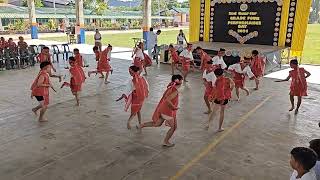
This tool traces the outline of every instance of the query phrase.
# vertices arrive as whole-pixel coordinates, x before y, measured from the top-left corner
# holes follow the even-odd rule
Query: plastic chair
[[[36,60],[35,59],[38,54],[37,55],[36,49],[37,51],[37,46],[33,45],[31,45],[28,47],[29,53],[29,62],[31,66],[34,66],[36,62]]]
[[[70,51],[70,48],[68,44],[63,44],[61,45],[63,49],[63,59],[67,61],[68,61],[69,55],[69,54],[73,55],[73,53],[74,52]]]
[[[5,60],[4,56],[3,49],[0,49],[0,70],[5,70]]]
[[[27,49],[23,49],[19,48],[18,51],[18,57],[20,61],[20,66],[24,67],[23,68],[27,66],[28,65],[30,65],[30,58],[29,53],[30,55],[28,48]]]
[[[58,46],[56,45],[52,45],[52,47],[53,55],[52,53],[53,59],[53,63],[54,61],[54,54],[56,57],[56,59],[59,64],[59,55],[64,53],[61,53]]]
[[[46,45],[41,44],[39,45],[38,46],[38,54],[41,53],[42,49],[47,46],[44,46]]]
[[[4,54],[6,69],[14,69],[19,63],[19,59],[17,59],[17,57],[15,53],[16,52],[14,52],[8,48],[5,48],[4,50]]]

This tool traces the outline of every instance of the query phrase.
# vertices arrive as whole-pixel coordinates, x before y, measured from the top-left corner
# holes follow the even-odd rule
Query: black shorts
[[[223,102],[220,101],[216,99],[217,100],[214,100],[215,105],[216,104],[223,105],[224,105],[228,104],[229,100],[228,99],[222,100]],[[221,103],[222,103],[223,104],[221,104]]]
[[[44,100],[44,97],[42,96],[35,96],[36,99],[38,99],[36,100],[40,102]]]

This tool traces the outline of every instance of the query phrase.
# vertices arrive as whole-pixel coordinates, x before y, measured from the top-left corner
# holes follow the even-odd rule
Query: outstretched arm
[[[291,77],[290,78],[290,74],[286,79],[281,80],[277,80],[274,82],[280,82],[289,81]]]
[[[311,73],[305,70],[305,74],[306,74],[305,78],[307,78],[311,76]]]
[[[125,94],[121,94],[123,95],[115,101],[117,102],[123,99],[123,98],[127,99],[127,96]]]

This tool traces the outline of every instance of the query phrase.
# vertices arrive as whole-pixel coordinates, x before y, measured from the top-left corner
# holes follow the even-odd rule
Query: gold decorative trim
[[[216,2],[217,3],[220,3],[218,4],[223,3],[258,3],[256,2],[260,3],[265,2],[263,3],[272,2],[277,2],[278,6],[282,6],[283,4],[283,0],[214,0],[211,2],[211,6],[214,6]]]
[[[258,32],[256,31],[250,33],[245,36],[243,36],[239,35],[236,31],[232,30],[229,30],[228,34],[237,39],[237,41],[241,44],[243,44],[249,40],[253,38],[258,37]]]

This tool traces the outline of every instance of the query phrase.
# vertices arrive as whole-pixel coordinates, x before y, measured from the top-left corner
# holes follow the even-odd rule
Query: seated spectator
[[[17,50],[17,46],[15,42],[14,42],[12,38],[9,38],[8,41],[7,46],[9,49],[10,50],[16,52]]]
[[[309,142],[310,146],[309,147],[317,153],[318,157],[316,164],[314,168],[315,173],[317,178],[317,180],[320,180],[320,139],[315,139]]]
[[[317,180],[316,177],[315,173],[312,168],[315,166],[317,159],[317,154],[312,150],[308,148],[302,147],[295,147],[297,148],[293,148],[291,152],[291,157],[290,164],[291,166],[294,170],[290,179],[291,180]]]
[[[24,40],[25,39],[21,36],[20,35],[18,43],[18,47],[20,51],[27,51],[28,45]]]
[[[0,50],[2,50],[7,47],[7,42],[6,42],[4,37],[1,37],[0,40]]]

